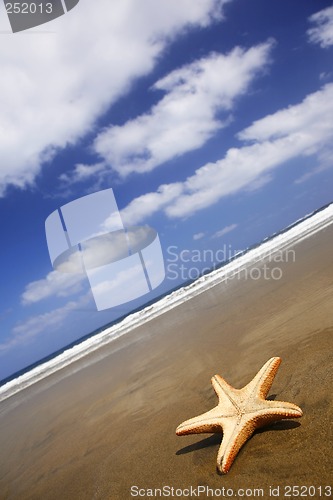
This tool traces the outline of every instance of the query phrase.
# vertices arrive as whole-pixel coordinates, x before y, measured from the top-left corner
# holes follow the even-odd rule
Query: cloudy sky
[[[202,262],[198,257],[208,249],[215,255],[224,248],[237,251],[259,241],[332,200],[333,170],[333,2],[323,0],[295,2],[283,0],[147,0],[81,0],[73,10],[48,24],[20,33],[12,34],[4,8],[0,2],[0,154],[1,294],[0,317],[0,380],[124,314],[192,277],[204,267],[214,266],[214,262]],[[83,274],[61,272],[52,267],[45,235],[45,219],[60,207],[78,198],[112,188],[125,227],[150,225],[158,232],[166,266],[166,278],[159,286],[139,299],[98,312],[87,279]],[[135,290],[137,269],[134,265],[132,274],[121,271],[122,286]]]

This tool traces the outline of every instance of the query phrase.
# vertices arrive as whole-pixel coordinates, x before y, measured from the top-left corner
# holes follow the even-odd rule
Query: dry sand
[[[265,498],[269,498],[269,488],[279,486],[281,499],[286,487],[302,485],[318,487],[333,484],[332,446],[333,288],[333,226],[294,246],[296,260],[277,264],[284,271],[281,280],[233,280],[227,285],[221,284],[117,340],[103,350],[7,400],[0,405],[0,499],[131,499],[131,486],[154,489],[163,487],[186,488],[201,485],[213,488],[232,488],[237,499],[237,488],[262,488]],[[241,450],[229,473],[223,476],[217,474],[215,466],[221,435],[197,435],[178,437],[174,433],[178,424],[215,406],[216,396],[210,384],[210,377],[218,372],[237,388],[245,385],[270,356],[281,356],[282,363],[270,393],[278,399],[293,402],[303,409],[304,415],[301,419],[283,421],[256,432]],[[318,488],[314,498],[320,498]]]

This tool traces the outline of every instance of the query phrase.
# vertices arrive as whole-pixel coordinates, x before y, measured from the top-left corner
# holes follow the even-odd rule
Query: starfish
[[[188,420],[179,425],[176,430],[176,435],[182,435],[204,433],[216,433],[223,432],[223,438],[217,456],[217,470],[224,474],[228,472],[238,452],[243,445],[251,436],[255,430],[269,423],[287,418],[302,417],[302,410],[294,404],[287,402],[275,401],[266,399],[281,361],[280,357],[274,357],[267,361],[251,382],[241,389],[236,389],[231,386],[219,375],[212,376],[211,382],[219,400],[218,405],[211,410],[201,415]]]

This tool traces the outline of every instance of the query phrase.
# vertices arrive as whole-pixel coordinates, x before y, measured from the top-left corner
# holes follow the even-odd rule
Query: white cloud
[[[187,179],[184,184],[184,193],[171,205],[166,208],[167,215],[174,217],[182,217],[191,215],[198,210],[208,207],[223,197],[245,189],[251,188],[252,183],[257,182],[273,170],[292,158],[322,153],[325,148],[330,148],[333,137],[333,85],[331,84],[305,98],[301,104],[284,109],[255,122],[249,127],[239,134],[240,140],[255,141],[253,145],[230,149],[224,158],[214,163],[208,164],[197,170],[195,174]]]
[[[215,53],[173,71],[154,84],[153,88],[167,93],[148,113],[127,122],[121,126],[112,126],[99,134],[94,143],[95,151],[116,171],[123,176],[133,172],[146,172],[173,158],[201,147],[219,130],[230,121],[229,113],[234,104],[235,99],[245,93],[254,77],[267,65],[270,50],[274,42],[270,41],[264,44],[246,50],[238,47],[226,55]],[[228,112],[222,121],[217,115],[223,111]]]
[[[201,233],[197,233],[193,235],[193,240],[197,241],[198,240],[202,239],[205,235],[205,233],[203,232],[199,232]]]
[[[121,216],[125,226],[128,224],[135,224],[141,221],[159,211],[179,197],[183,189],[182,183],[175,183],[167,185],[161,185],[156,192],[147,193],[134,199],[126,208],[121,211]]]
[[[238,224],[231,224],[216,232],[214,234],[212,237],[213,239],[220,238],[225,235],[234,230],[238,227]]]
[[[319,44],[323,48],[327,48],[333,45],[333,7],[329,7],[312,15],[309,19],[315,26],[307,31],[308,37],[309,35],[309,40],[313,43]]]
[[[7,340],[0,344],[0,351],[6,351],[16,346],[29,343],[32,339],[38,335],[48,333],[60,327],[62,324],[74,311],[87,304],[91,297],[84,295],[77,301],[68,302],[66,305],[48,312],[31,317],[25,321],[21,322],[14,327],[11,335]]]
[[[174,196],[167,200],[160,190],[142,196],[134,200],[124,210],[131,208],[137,222],[161,209],[170,217],[187,217],[202,209],[207,208],[222,198],[243,190],[257,189],[271,180],[273,170],[283,165],[289,160],[306,156],[315,155],[319,161],[326,165],[332,164],[333,158],[332,144],[333,138],[333,84],[328,84],[318,91],[306,97],[300,104],[292,106],[260,119],[239,134],[239,139],[253,143],[239,148],[230,148],[224,157],[216,162],[204,165],[182,183],[177,183],[177,191]],[[174,185],[163,186],[163,192]],[[145,205],[144,200],[153,200]]]
[[[318,145],[322,143],[326,143],[332,132],[331,126],[332,122],[331,112],[333,107],[333,84],[328,84],[318,91],[307,96],[301,103],[281,110],[273,114],[256,121],[249,127],[239,134],[239,138],[243,140],[263,142],[269,140],[273,140],[285,137],[293,137],[296,133],[308,151],[314,146],[317,150]]]
[[[85,275],[81,274],[69,274],[56,271],[50,271],[45,278],[29,283],[26,287],[21,297],[22,304],[27,305],[35,303],[47,298],[56,296],[57,297],[67,297],[82,290],[85,278]]]
[[[33,182],[43,162],[50,160],[57,150],[75,142],[92,128],[96,119],[121,95],[127,92],[134,79],[150,72],[168,42],[191,26],[206,26],[221,15],[221,6],[228,0],[203,0],[195,2],[191,0],[166,0],[157,2],[153,0],[114,0],[110,7],[110,0],[98,0],[98,7],[92,0],[82,0],[74,10],[48,25],[49,32],[43,33],[45,26],[34,29],[33,35],[29,32],[14,35],[10,34],[2,36],[0,93],[1,97],[0,140],[1,157],[0,174],[0,195],[4,194],[8,185],[23,187]]]
[[[64,173],[59,176],[59,183],[52,195],[52,197],[69,199],[74,197],[75,195],[72,189],[75,185],[82,183],[87,183],[83,192],[81,187],[82,195],[85,191],[87,194],[96,192],[102,189],[105,185],[106,177],[111,173],[110,169],[107,169],[104,162],[99,162],[94,164],[76,164],[73,170],[69,169],[67,173]]]
[[[64,174],[60,175],[59,180],[65,185],[69,185],[85,181],[101,173],[105,170],[105,166],[103,162],[102,162],[91,165],[79,164],[75,165],[74,170],[69,173]]]
[[[13,333],[19,336],[25,335],[25,338],[33,336],[42,332],[47,328],[54,327],[58,327],[61,322],[74,310],[78,307],[76,302],[71,301],[64,306],[36,316],[34,316],[14,327]]]
[[[116,294],[116,299],[119,305],[120,304],[128,302],[129,290],[132,298],[139,297],[142,293],[142,264],[126,264],[126,269],[119,269],[112,280],[108,279],[103,280],[100,269],[93,270],[91,273],[92,278],[95,274],[97,278],[96,283],[93,288],[94,298],[98,297],[100,301],[105,302],[109,304],[108,296]],[[146,285],[148,291],[148,285]]]
[[[287,161],[289,158],[301,153],[301,148],[296,138],[294,143],[290,145],[288,139],[281,139],[272,143],[268,142],[261,144],[257,144],[247,147],[230,149],[225,158],[213,163],[208,164],[197,170],[195,174],[187,179],[184,184],[184,194],[177,198],[173,204],[166,207],[166,213],[171,217],[187,217],[202,209],[209,207],[220,199],[228,195],[233,194],[243,189],[248,189],[252,183],[269,170]]]
[[[126,227],[126,232],[122,230],[114,231],[112,223],[108,228],[108,220],[106,220],[104,226],[104,233],[100,236],[81,243],[82,253],[81,255],[83,259],[85,269],[90,270],[121,260],[136,252],[140,251],[152,242],[156,236],[156,232],[148,226],[130,227]]]

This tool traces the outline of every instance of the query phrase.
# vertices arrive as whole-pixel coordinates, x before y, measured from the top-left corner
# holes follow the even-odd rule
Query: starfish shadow
[[[189,453],[198,450],[219,444],[220,444],[224,433],[220,433],[216,433],[210,436],[180,449],[176,453],[176,455],[180,455]],[[256,434],[260,434],[269,431],[283,431],[296,428],[301,425],[299,422],[287,420],[281,420],[256,430],[250,438],[250,441]]]
[[[301,423],[295,421],[285,420],[281,420],[256,430],[254,434],[260,434],[264,432],[271,431],[278,431],[292,429],[296,428],[302,425],[301,424]]]
[[[210,436],[197,442],[180,449],[176,453],[176,455],[180,455],[192,452],[201,449],[221,443],[221,441],[222,431],[221,433],[217,433]]]

